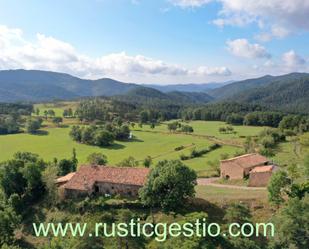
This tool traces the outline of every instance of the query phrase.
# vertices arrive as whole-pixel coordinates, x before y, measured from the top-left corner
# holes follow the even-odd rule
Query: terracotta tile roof
[[[256,167],[250,171],[252,172],[250,173],[257,173],[268,172],[272,172],[274,170],[275,166],[273,165],[269,165],[265,166],[260,166]]]
[[[71,179],[75,174],[75,172],[72,172],[64,176],[60,177],[56,179],[56,183],[64,183],[70,181],[68,180],[72,180]]]
[[[64,188],[69,189],[83,190],[84,191],[91,189],[96,182],[105,182],[110,183],[132,185],[143,186],[145,182],[150,171],[151,170],[147,168],[127,167],[121,167],[99,166],[91,166],[85,165],[80,167],[76,173],[69,182],[65,184]]]
[[[231,166],[239,166],[243,168],[248,168],[259,165],[269,162],[269,159],[259,154],[255,153],[251,154],[247,154],[236,157],[229,159],[225,160],[221,160],[221,163],[227,164]]]

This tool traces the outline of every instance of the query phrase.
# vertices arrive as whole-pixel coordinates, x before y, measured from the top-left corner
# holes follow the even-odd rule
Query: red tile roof
[[[56,179],[56,183],[64,183],[69,181],[75,174],[75,172],[70,172],[72,173],[68,173],[67,175],[60,177]]]
[[[69,189],[84,190],[82,191],[88,190],[93,187],[96,182],[104,182],[118,184],[132,185],[143,186],[145,182],[150,171],[151,170],[147,168],[127,167],[120,167],[98,166],[91,166],[85,165],[80,167],[76,173],[69,182],[65,184],[64,188]]]
[[[250,173],[257,173],[268,172],[272,172],[274,170],[275,166],[273,165],[269,165],[265,166],[260,166],[256,167],[250,171],[252,172]]]
[[[221,160],[221,163],[227,164],[231,166],[239,166],[243,168],[248,168],[259,165],[269,162],[269,159],[259,154],[255,153],[251,154],[247,154],[236,157],[229,159],[225,160]]]

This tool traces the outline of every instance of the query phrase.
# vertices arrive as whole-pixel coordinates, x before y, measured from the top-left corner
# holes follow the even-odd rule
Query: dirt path
[[[214,177],[212,178],[198,178],[197,181],[197,185],[204,186],[210,186],[224,188],[234,189],[251,190],[266,190],[266,187],[252,187],[242,186],[232,185],[222,184],[214,183],[221,178],[217,177]]]

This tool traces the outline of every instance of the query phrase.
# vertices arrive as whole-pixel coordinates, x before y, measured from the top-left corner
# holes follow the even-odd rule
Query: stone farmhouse
[[[85,165],[79,167],[78,171],[57,179],[56,183],[61,189],[65,198],[72,198],[98,194],[103,195],[118,195],[130,197],[130,196],[135,197],[138,195],[138,191],[145,183],[150,170],[149,168],[126,167],[93,166],[92,166]]]
[[[269,159],[261,155],[256,153],[247,154],[225,160],[220,160],[220,167],[221,177],[225,179],[240,179],[249,178],[249,186],[266,186],[270,178],[273,171],[277,169],[277,167],[271,164]]]

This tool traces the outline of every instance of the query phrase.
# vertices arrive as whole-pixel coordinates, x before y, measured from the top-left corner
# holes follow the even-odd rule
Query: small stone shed
[[[99,166],[93,166],[83,165],[85,166],[80,166],[78,170],[66,183],[61,186],[65,198],[69,198],[80,197],[93,194],[105,195],[106,194],[113,195],[130,196],[135,197],[138,195],[138,191],[145,183],[147,179],[150,169],[146,168],[130,167],[121,167]]]
[[[257,167],[251,170],[249,178],[249,182],[248,186],[255,187],[263,187],[267,186],[273,172],[279,169],[278,168],[278,167],[274,165],[270,165],[268,166],[263,166]]]

